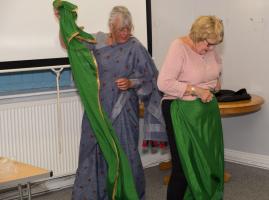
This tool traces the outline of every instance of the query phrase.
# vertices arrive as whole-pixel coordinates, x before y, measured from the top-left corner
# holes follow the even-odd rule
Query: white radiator
[[[75,172],[77,165],[80,135],[82,114],[83,112],[79,98],[74,95],[70,97],[62,97],[60,101],[61,123],[62,127],[58,127],[57,103],[56,98],[44,100],[34,100],[23,102],[0,104],[0,156],[8,157],[13,159],[31,164],[48,169],[53,171],[54,176],[60,176],[68,174],[72,174]],[[58,134],[61,129],[62,134]]]
[[[81,123],[83,112],[79,97],[76,95],[66,97],[61,97],[60,102],[60,119],[62,126],[58,127],[57,101],[55,95],[53,98],[44,100],[34,100],[15,103],[0,104],[0,157],[2,156],[12,158],[16,160],[24,162],[48,169],[53,171],[54,177],[56,177],[75,173],[78,162],[78,157],[81,128]],[[156,165],[163,161],[166,161],[170,159],[170,155],[164,152],[152,153],[150,151],[147,153],[140,151],[143,165],[145,168]],[[141,136],[143,135],[142,127],[141,125],[140,130]],[[143,123],[143,119],[141,119],[139,123]],[[142,136],[139,142],[142,143]]]

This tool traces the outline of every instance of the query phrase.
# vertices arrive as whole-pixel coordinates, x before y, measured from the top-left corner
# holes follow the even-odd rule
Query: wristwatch
[[[195,87],[192,86],[191,89],[191,94],[192,96],[196,96],[196,92]]]

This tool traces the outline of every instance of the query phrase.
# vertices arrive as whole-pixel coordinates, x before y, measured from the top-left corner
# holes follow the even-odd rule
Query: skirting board
[[[230,162],[236,163],[240,164],[269,170],[269,156],[263,155],[244,152],[234,150],[226,149],[224,151],[225,157],[225,161]],[[73,174],[74,175],[62,176],[64,177],[51,178],[51,179],[31,184],[32,190],[32,194],[33,196],[55,191],[73,186],[75,175]],[[11,188],[10,190],[4,191],[0,191],[0,200],[8,200],[17,199],[18,197],[18,193],[16,188]],[[162,159],[158,160],[158,161],[154,159],[153,158],[152,163],[144,163],[144,167],[146,168],[158,165],[159,163],[163,161],[167,161],[168,158],[169,160],[169,156],[165,155],[163,155]]]
[[[234,150],[226,149],[224,151],[225,161],[230,162],[236,163],[249,166],[265,169],[269,170],[269,156],[267,155],[256,154],[244,152]]]

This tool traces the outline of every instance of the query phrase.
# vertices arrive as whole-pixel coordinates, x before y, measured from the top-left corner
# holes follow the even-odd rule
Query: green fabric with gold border
[[[107,188],[109,199],[130,200],[137,200],[138,196],[136,190],[134,180],[128,160],[126,155],[121,147],[111,123],[106,114],[101,108],[99,100],[99,87],[98,70],[93,57],[91,53],[82,41],[90,42],[94,42],[93,36],[81,30],[76,24],[77,14],[76,12],[77,6],[65,1],[55,0],[53,3],[54,9],[57,9],[59,14],[60,32],[67,49],[72,72],[81,100],[94,133],[104,157],[108,165]]]

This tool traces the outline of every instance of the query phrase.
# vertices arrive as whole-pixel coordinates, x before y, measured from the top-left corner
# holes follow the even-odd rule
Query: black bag
[[[215,95],[217,99],[218,102],[229,102],[245,100],[250,100],[251,98],[251,97],[247,92],[245,88],[243,88],[239,90],[235,92],[236,91],[230,90],[220,90],[219,92],[215,93]]]

